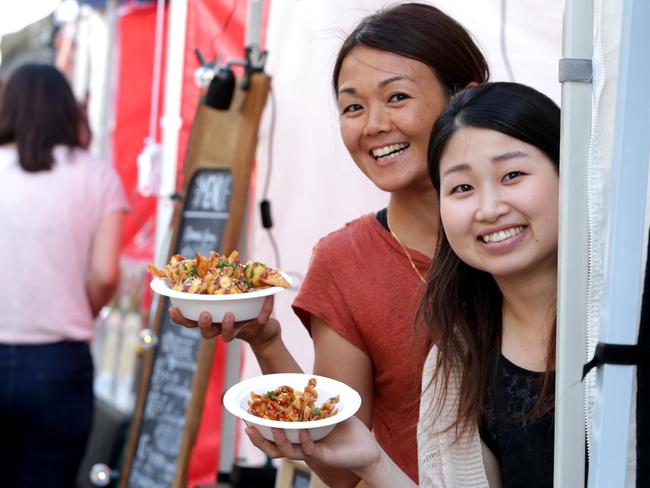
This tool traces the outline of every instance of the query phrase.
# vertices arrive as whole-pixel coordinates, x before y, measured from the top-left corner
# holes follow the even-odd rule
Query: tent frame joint
[[[569,58],[561,58],[559,61],[559,82],[578,82],[591,83],[593,79],[593,72],[592,61],[591,59]]]

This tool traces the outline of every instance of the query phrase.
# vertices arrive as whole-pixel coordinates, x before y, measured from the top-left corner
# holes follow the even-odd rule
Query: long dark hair
[[[467,31],[453,19],[431,5],[415,3],[406,3],[382,10],[363,19],[346,39],[340,49],[334,66],[332,82],[335,96],[338,92],[338,81],[343,61],[352,49],[360,45],[396,54],[419,61],[429,66],[450,95],[463,88],[470,82],[482,83],[489,78],[489,70],[487,62]]]
[[[503,297],[492,275],[471,267],[459,259],[452,249],[442,226],[436,252],[428,277],[426,290],[421,310],[433,341],[438,350],[436,374],[442,381],[444,399],[452,372],[459,372],[458,416],[451,426],[465,430],[481,416],[484,403],[485,388],[491,380],[501,348],[501,334]],[[462,91],[455,95],[434,125],[428,151],[429,174],[436,190],[440,192],[440,159],[451,138],[462,127],[473,127],[494,130],[529,144],[543,151],[559,172],[560,110],[550,98],[530,87],[515,83],[500,82],[485,84]],[[545,410],[552,408],[550,397],[555,357],[554,330],[549,338],[546,371],[540,399],[536,406]]]
[[[16,142],[20,164],[25,171],[34,172],[51,169],[53,162],[52,148],[57,145],[65,145],[69,147],[81,147],[80,132],[83,123],[80,108],[65,77],[54,66],[43,64],[26,64],[16,69],[3,88],[0,104],[0,145]]]

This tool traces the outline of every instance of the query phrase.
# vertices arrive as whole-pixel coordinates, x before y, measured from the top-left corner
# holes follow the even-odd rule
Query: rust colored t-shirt
[[[416,431],[423,362],[426,356],[426,332],[420,327],[416,329],[415,320],[424,287],[401,247],[373,215],[369,214],[351,222],[320,240],[314,248],[308,272],[293,305],[294,311],[308,329],[312,315],[321,319],[335,331],[369,356],[373,365],[374,386],[372,416],[372,429],[378,442],[391,458],[416,482],[418,469]],[[416,250],[408,250],[423,277],[430,265],[430,259]]]

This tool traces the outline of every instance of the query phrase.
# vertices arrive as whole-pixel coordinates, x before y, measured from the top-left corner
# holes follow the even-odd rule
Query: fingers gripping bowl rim
[[[272,374],[253,377],[236,384],[228,389],[223,399],[224,407],[232,414],[242,419],[247,425],[256,427],[264,438],[273,442],[272,428],[282,429],[291,443],[299,443],[298,431],[306,428],[312,441],[320,440],[330,433],[336,425],[356,414],[361,404],[361,397],[356,391],[345,384],[331,378],[310,374],[290,373]],[[258,417],[248,412],[248,404],[251,392],[262,393],[286,385],[298,390],[302,391],[310,378],[315,378],[317,382],[316,387],[319,396],[316,402],[319,406],[331,397],[339,395],[340,399],[337,405],[338,411],[335,415],[324,419],[302,422],[275,421]]]
[[[214,322],[221,321],[225,313],[232,312],[236,321],[251,320],[258,316],[263,304],[265,297],[273,295],[287,288],[275,286],[245,293],[225,295],[211,295],[181,292],[171,289],[163,278],[154,278],[150,284],[153,291],[160,295],[169,297],[171,302],[172,306],[179,308],[183,316],[188,319],[197,321],[201,312],[209,312]],[[287,282],[292,286],[292,280],[287,274],[280,272]]]

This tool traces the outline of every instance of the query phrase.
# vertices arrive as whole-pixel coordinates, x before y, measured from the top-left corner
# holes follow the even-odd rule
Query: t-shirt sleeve
[[[339,269],[335,271],[336,263],[341,261],[339,253],[335,246],[322,240],[314,248],[308,270],[297,296],[292,305],[294,311],[309,332],[311,316],[318,317],[340,335],[367,354],[368,350],[356,323],[349,299],[341,285],[347,279],[344,275],[345,270]]]
[[[99,214],[99,219],[118,211],[129,211],[130,208],[121,180],[115,170],[110,164],[104,163],[99,163],[102,165],[100,170],[99,187],[101,199]]]

